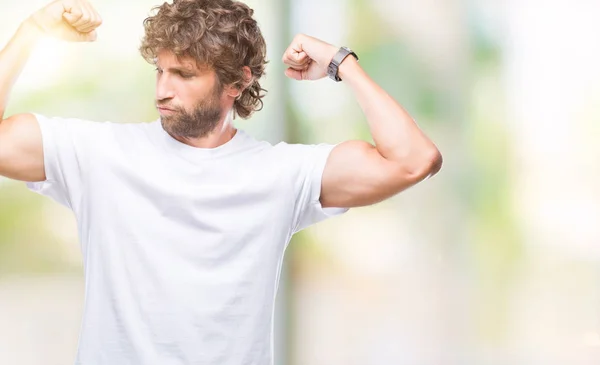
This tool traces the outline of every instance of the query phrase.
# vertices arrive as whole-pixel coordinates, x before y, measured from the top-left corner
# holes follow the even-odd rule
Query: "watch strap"
[[[343,81],[338,75],[339,67],[344,60],[347,56],[352,55],[358,61],[359,59],[357,55],[350,49],[346,47],[341,47],[337,53],[333,57],[328,67],[328,71],[327,72],[329,77],[338,82]]]

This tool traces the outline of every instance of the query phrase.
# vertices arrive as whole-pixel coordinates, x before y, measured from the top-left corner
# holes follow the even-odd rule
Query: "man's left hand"
[[[332,59],[338,51],[339,48],[315,38],[302,34],[298,34],[284,53],[282,60],[284,64],[288,66],[285,72],[286,76],[298,80],[317,80],[327,76],[327,69]]]

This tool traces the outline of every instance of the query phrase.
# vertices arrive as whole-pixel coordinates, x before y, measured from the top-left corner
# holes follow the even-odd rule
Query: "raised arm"
[[[97,38],[95,30],[101,23],[101,18],[87,1],[73,0],[60,0],[53,2],[34,13],[31,17],[24,21],[10,41],[0,53],[0,175],[13,179],[27,181],[42,181],[46,179],[44,170],[42,137],[40,128],[33,114],[18,114],[5,119],[5,112],[8,99],[13,86],[21,72],[38,40],[45,34],[69,41],[93,41]]]
[[[367,119],[375,145],[362,141],[347,141],[340,144],[333,149],[326,164],[322,180],[320,201],[323,207],[352,207],[368,205],[384,200],[437,173],[441,167],[442,159],[440,152],[432,142],[421,130],[403,107],[373,81],[361,67],[353,56],[347,56],[340,66],[338,75],[352,90]],[[316,80],[326,76],[328,66],[339,48],[309,36],[298,35],[284,54],[283,62],[290,67],[286,70],[286,75],[297,80]]]

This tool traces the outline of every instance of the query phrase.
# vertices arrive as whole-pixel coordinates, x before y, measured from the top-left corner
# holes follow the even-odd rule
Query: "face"
[[[232,103],[224,92],[224,87],[219,83],[215,72],[211,69],[199,69],[191,58],[178,60],[174,54],[168,51],[161,51],[157,56],[156,66],[157,70],[156,103],[160,114],[163,128],[172,135],[188,138],[199,138],[207,135],[216,128],[219,123],[226,115]]]

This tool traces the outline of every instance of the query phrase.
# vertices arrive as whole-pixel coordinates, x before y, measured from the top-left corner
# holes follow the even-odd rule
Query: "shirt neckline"
[[[230,140],[219,146],[212,148],[203,148],[190,146],[174,138],[163,129],[160,118],[151,124],[160,142],[169,150],[174,152],[189,161],[196,162],[223,157],[239,150],[243,148],[244,142],[247,138],[247,134],[242,130],[236,127],[236,132]]]

